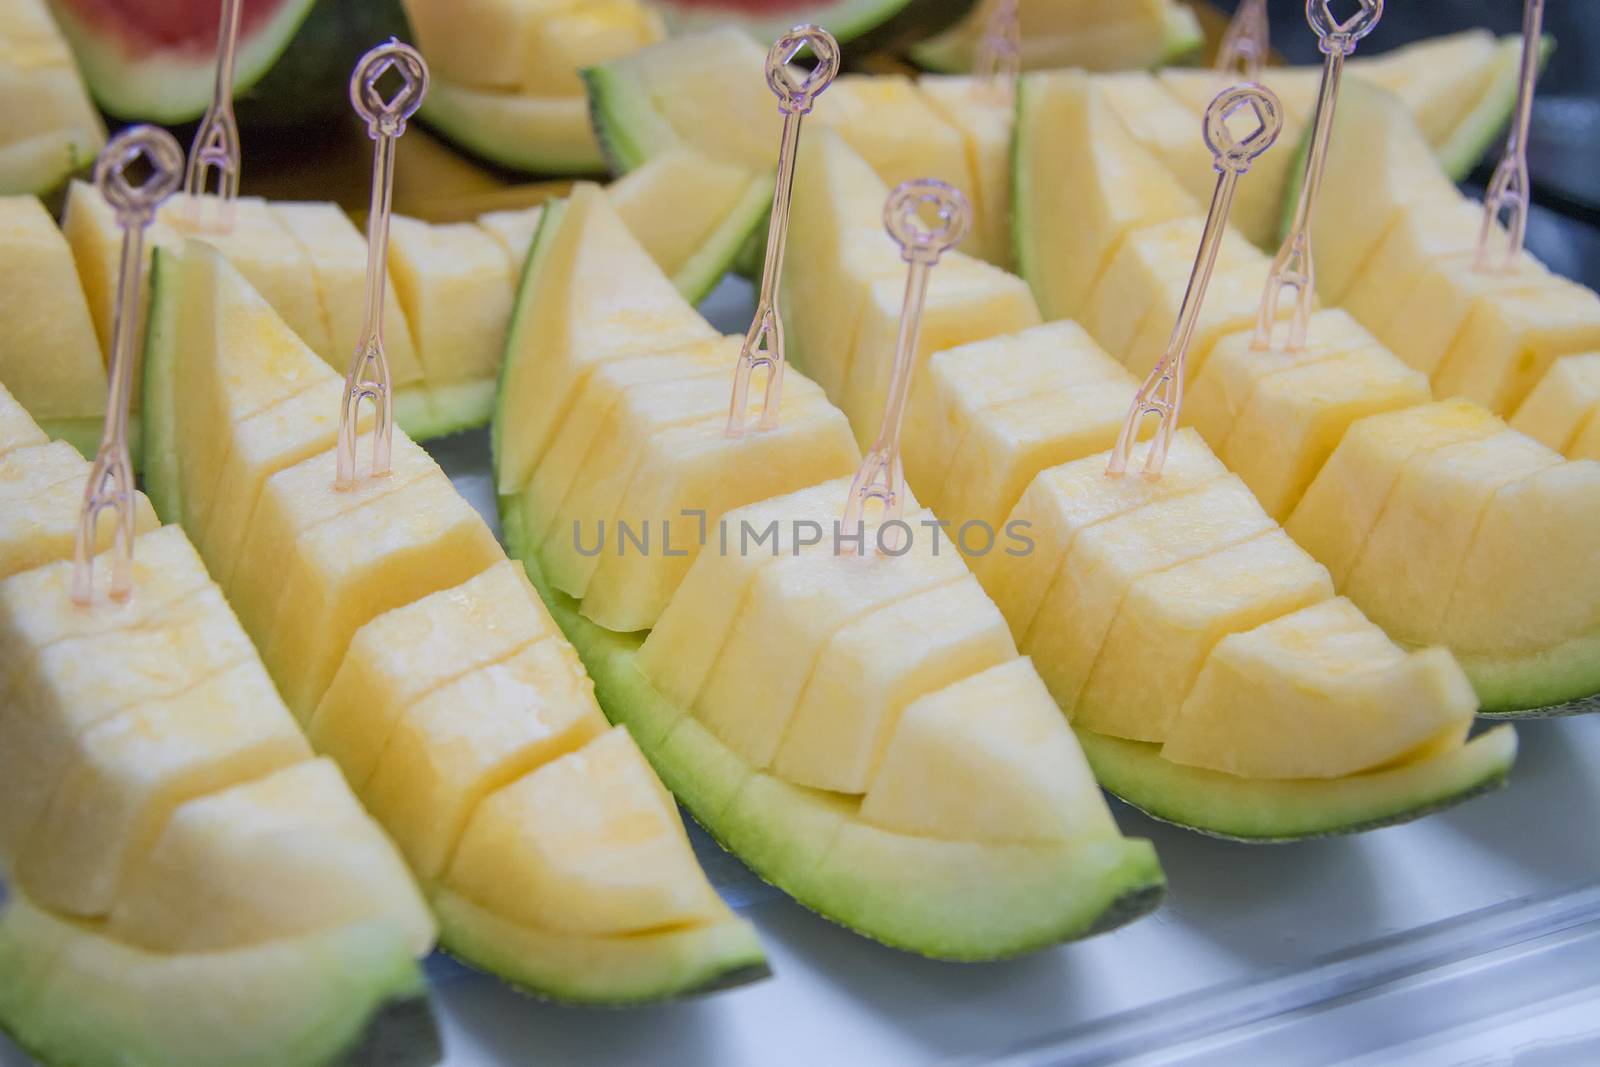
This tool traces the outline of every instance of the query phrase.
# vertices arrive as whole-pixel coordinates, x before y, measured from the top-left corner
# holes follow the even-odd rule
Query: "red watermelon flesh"
[[[173,52],[211,56],[215,54],[222,5],[215,0],[54,0],[80,20],[96,27],[108,37],[117,39],[129,56],[142,56],[158,52]],[[270,22],[272,16],[290,0],[242,0],[240,39],[245,40]]]

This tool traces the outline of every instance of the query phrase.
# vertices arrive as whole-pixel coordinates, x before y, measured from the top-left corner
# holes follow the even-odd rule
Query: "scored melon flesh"
[[[105,915],[117,898],[129,865],[149,849],[174,808],[184,801],[310,757],[305,740],[283,709],[260,662],[248,659],[203,680],[185,693],[133,707],[87,727],[75,738],[72,763],[34,827],[15,865],[16,876],[35,900],[66,913],[87,916]]]
[[[1324,359],[1280,370],[1261,381],[1220,449],[1223,461],[1244,479],[1268,513],[1281,522],[1287,518],[1352,423],[1364,416],[1426,404],[1431,398],[1427,378],[1381,347],[1369,346],[1331,355]]]
[[[1527,292],[1494,291],[1478,299],[1434,377],[1441,395],[1460,395],[1476,400],[1502,416],[1510,416],[1559,356],[1594,350],[1600,346],[1600,296],[1583,285],[1554,278],[1552,284]]]
[[[1600,597],[1593,519],[1600,510],[1600,463],[1589,461],[1562,462],[1499,488],[1481,515],[1444,617],[1443,638],[1459,655],[1487,710],[1534,707],[1570,700],[1599,691]]]
[[[1483,205],[1451,190],[1448,195],[1411,204],[1399,211],[1363,268],[1354,278],[1340,303],[1382,340],[1393,336],[1396,316],[1424,274],[1440,259],[1475,251],[1483,217]],[[1537,264],[1530,256],[1519,259],[1522,266],[1537,271]],[[1497,229],[1496,240],[1506,240],[1503,228]]]
[[[1137,579],[1259,535],[1274,526],[1241,481],[1231,474],[1206,487],[1152,502],[1078,530],[1024,639],[1018,643],[1023,652],[1033,657],[1057,701],[1072,717],[1085,710],[1081,696],[1123,601]],[[1079,463],[1104,464],[1104,456],[1093,456]]]
[[[1013,205],[1017,262],[1046,319],[1081,318],[1096,278],[1110,262],[1127,231],[1168,220],[1199,215],[1200,206],[1126,130],[1087,75],[1077,72],[1028,75],[1019,82]]]
[[[384,755],[386,743],[408,708],[447,683],[502,660],[554,633],[554,625],[540,604],[533,602],[518,563],[504,559],[462,583],[377,615],[355,632],[332,684],[307,723],[307,732],[318,751],[333,757],[356,790],[361,791]]]
[[[0,383],[0,457],[18,448],[37,446],[47,444],[49,439],[24,408],[4,386]]]
[[[1073,719],[1077,726],[1110,735],[1145,741],[1165,740],[1204,663],[1219,640],[1333,596],[1333,587],[1325,569],[1314,561],[1281,530],[1274,528],[1243,542],[1136,580],[1129,588],[1092,666]]]
[[[624,728],[616,727],[578,750],[558,758],[486,798],[472,815],[444,878],[446,885],[507,919],[535,928],[598,935],[624,934],[714,921],[726,913],[726,906],[702,877],[673,802]]]
[[[1336,778],[1371,770],[1407,754],[1447,731],[1454,749],[1465,739],[1477,700],[1463,672],[1446,650],[1437,647],[1409,653],[1394,644],[1347,599],[1329,599],[1248,631],[1226,636],[1211,654],[1172,725],[1161,753],[1164,759],[1248,778]]]
[[[0,350],[0,379],[37,421],[98,419],[104,415],[106,399],[106,370],[68,243],[38,200],[31,197],[0,197],[0,236],[9,251],[0,270],[0,320],[7,324],[5,345]]]
[[[84,489],[91,466],[69,443],[58,441],[47,444],[13,449],[0,458],[0,577],[10,576],[51,561],[68,558],[74,555],[79,531]],[[135,492],[133,502],[135,535],[154,528],[158,522],[144,494]],[[117,529],[112,512],[102,512],[96,531],[97,552],[112,546]]]
[[[773,773],[796,784],[850,794],[864,794],[874,779],[902,714],[917,698],[1016,657],[1015,646],[1004,620],[973,576],[967,575],[953,584],[936,587],[865,615],[834,633],[822,649],[773,759]]]
[[[975,572],[1006,618],[1019,643],[1030,632],[1055,575],[1080,529],[1131,511],[1145,503],[1199,488],[1227,476],[1224,466],[1192,431],[1184,430],[1175,435],[1161,479],[1107,476],[1103,459],[1091,457],[1041,471],[1029,485],[1008,518],[1008,527],[1023,522],[1032,547],[1018,556],[1006,551],[992,552],[975,562]],[[1130,471],[1143,459],[1144,452],[1136,447],[1130,459]]]
[[[1212,154],[1206,146],[1193,112],[1186,102],[1169,88],[1166,80],[1144,70],[1105,73],[1093,79],[1093,90],[1139,144],[1188,192],[1196,206],[1209,201],[1214,190],[1216,173]]]
[[[501,493],[512,493],[525,487],[554,434],[559,417],[593,366],[649,346],[661,351],[716,336],[711,327],[687,304],[636,241],[598,187],[579,184],[566,202],[547,208],[520,287],[508,336],[494,428],[497,481]]]
[[[439,75],[465,85],[515,91],[529,74],[530,50],[542,24],[563,7],[569,6],[569,0],[538,0],[534,2],[503,0],[458,0],[444,3],[437,0],[403,0],[402,6],[420,46],[429,58],[430,67]]]
[[[1493,34],[1483,28],[1423,41],[1410,47],[1356,59],[1348,67],[1352,76],[1371,83],[1392,94],[1413,117],[1421,134],[1435,147],[1445,144],[1489,83],[1501,51]]]
[[[527,645],[501,661],[478,667],[430,692],[405,709],[390,732],[372,775],[358,791],[366,805],[387,829],[419,878],[429,881],[441,874],[472,812],[485,797],[528,772],[586,744],[604,730],[605,722],[575,653],[563,639],[554,635]]]
[[[134,861],[107,919],[105,931],[132,945],[161,953],[210,952],[308,934],[364,919],[381,919],[393,925],[413,953],[425,953],[434,940],[434,922],[394,847],[357,802],[332,761],[318,759],[299,762],[178,805],[150,847]],[[207,907],[196,910],[194,901],[205,900]]]
[[[1027,659],[1014,659],[952,683],[913,702],[899,719],[881,766],[860,806],[863,822],[910,835],[991,843],[1088,839],[1113,834],[1114,825],[1078,747],[1061,724],[1059,711]]]
[[[521,269],[535,238],[543,216],[543,206],[487,212],[478,216],[474,222],[505,248],[514,266],[514,276],[520,277]]]
[[[10,106],[0,132],[0,194],[47,193],[57,187],[67,176],[88,166],[105,144],[105,126],[90,99],[69,48],[49,13],[45,0],[7,0],[0,32],[0,85]]]
[[[1470,320],[1491,296],[1503,293],[1514,302],[1561,286],[1561,282],[1528,255],[1520,256],[1509,272],[1478,270],[1474,252],[1460,252],[1441,255],[1422,268],[1379,337],[1404,361],[1431,376],[1442,395],[1451,395],[1445,390],[1443,373],[1458,338],[1465,336]]]
[[[496,377],[515,285],[513,264],[502,246],[473,223],[430,224],[398,215],[391,223],[388,267],[404,316],[415,336],[424,376],[429,388]]]
[[[760,769],[771,764],[823,648],[836,630],[873,611],[925,590],[957,582],[966,571],[957,552],[949,544],[935,545],[933,538],[917,531],[919,522],[932,514],[924,510],[908,519],[914,532],[902,556],[873,553],[864,559],[846,548],[835,555],[830,538],[806,552],[781,558],[760,569],[750,585],[727,639],[692,707],[696,717],[748,762]],[[863,531],[871,539],[881,532],[874,528]]]
[[[680,709],[691,707],[725,642],[756,573],[781,556],[795,553],[802,528],[819,537],[840,518],[850,483],[849,479],[835,479],[789,494],[747,504],[729,511],[707,527],[707,539],[717,547],[699,554],[641,646],[638,657],[638,670],[671,704]],[[640,737],[646,745],[659,738]]]
[[[983,78],[929,75],[916,83],[924,99],[962,136],[970,178],[964,190],[973,210],[973,235],[970,248],[974,255],[1003,268],[1012,268],[1011,207],[1011,149],[1014,115],[1010,91]]]
[[[1403,465],[1380,514],[1341,589],[1394,639],[1411,645],[1440,644],[1450,598],[1481,517],[1498,488],[1561,462],[1559,454],[1518,432],[1504,429],[1481,438],[1447,445],[1411,457]]]
[[[1512,427],[1573,458],[1581,458],[1577,448],[1586,426],[1597,422],[1595,413],[1600,411],[1600,352],[1558,358],[1517,408],[1509,423]]]
[[[1406,462],[1415,455],[1458,442],[1484,438],[1504,428],[1502,423],[1477,405],[1455,399],[1367,417],[1351,425],[1284,525],[1293,538],[1329,569],[1336,586],[1342,589]]]

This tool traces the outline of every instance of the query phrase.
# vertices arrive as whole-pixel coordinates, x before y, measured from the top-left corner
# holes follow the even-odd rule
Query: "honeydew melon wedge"
[[[1051,3],[1045,0],[1030,0],[1019,5],[1018,16],[1022,31],[1022,59],[1024,70],[1069,67],[1098,70],[1157,67],[1180,59],[1198,50],[1203,43],[1203,32],[1192,10],[1172,0],[1140,0],[1107,6],[1087,0]],[[911,49],[910,56],[920,65],[931,70],[950,72],[969,71],[995,5],[991,0],[976,6],[970,15],[955,26]]]
[[[105,144],[105,126],[92,104],[72,56],[43,0],[8,0],[0,10],[0,90],[11,103],[0,125],[0,194],[50,193],[72,174],[87,167]]]
[[[444,946],[541,995],[592,1002],[653,1000],[749,980],[766,972],[754,932],[716,897],[695,862],[675,810],[626,733],[607,732],[580,664],[519,572],[431,460],[396,430],[393,473],[340,492],[333,489],[333,422],[315,411],[336,412],[340,388],[334,373],[283,326],[237,271],[208,246],[192,241],[179,255],[157,254],[146,390],[155,443],[148,476],[162,501],[174,501],[197,529],[219,515],[247,515],[236,540],[207,536],[208,563],[226,579],[240,617],[316,747],[332,756],[361,798],[394,837],[441,919]],[[213,507],[196,517],[209,460]],[[218,444],[241,455],[217,469]],[[277,432],[249,439],[264,415]]]
[[[1600,353],[1587,353],[1558,359],[1517,409],[1509,425],[1572,458],[1600,459],[1596,446],[1600,439],[1600,419],[1595,415],[1600,409]]]

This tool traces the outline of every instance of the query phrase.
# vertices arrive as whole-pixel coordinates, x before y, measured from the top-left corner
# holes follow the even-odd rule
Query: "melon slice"
[[[661,11],[675,36],[731,24],[757,40],[770,41],[797,24],[816,24],[828,30],[846,48],[847,54],[864,56],[875,52],[894,51],[946,28],[970,9],[972,0],[772,0],[758,4],[723,4],[707,5],[696,0],[651,0],[651,5]]]
[[[0,353],[0,378],[18,402],[53,436],[66,438],[88,456],[96,449],[106,402],[106,371],[69,246],[42,205],[33,197],[0,197],[0,230],[10,251],[0,272],[0,321],[6,323],[7,340]]]
[[[1173,219],[1193,217],[1201,211],[1198,202],[1133,139],[1086,75],[1079,73],[1031,74],[1019,81],[1013,179],[1015,249],[1020,272],[1028,282],[1046,318],[1082,317],[1097,278],[1109,264],[1128,231]]]
[[[19,448],[47,445],[49,439],[28,413],[4,386],[0,383],[0,456]]]
[[[69,444],[59,441],[36,446],[15,448],[0,457],[0,578],[49,562],[74,555],[85,486],[91,465]],[[155,515],[143,493],[135,493],[135,533],[155,527]],[[116,527],[108,511],[98,526],[97,549],[111,546]]]
[[[1550,283],[1524,292],[1498,288],[1478,298],[1434,377],[1440,395],[1459,395],[1474,399],[1500,415],[1511,416],[1556,358],[1600,348],[1600,296],[1581,284],[1553,278]]]
[[[228,487],[231,493],[257,493],[244,545],[218,545],[217,554],[242,561],[231,569],[242,616],[260,636],[267,663],[318,747],[325,744],[397,841],[444,919],[443,943],[511,981],[550,995],[600,1002],[649,1000],[749,980],[766,972],[750,925],[724,910],[664,945],[650,938],[571,937],[499,914],[451,887],[445,872],[455,844],[483,804],[601,733],[588,681],[488,529],[425,455],[397,431],[393,473],[386,479],[363,477],[347,492],[332,489],[332,457],[326,449],[297,461],[284,451],[259,450],[252,483]],[[241,376],[235,360],[285,380],[326,369],[305,347],[258,352],[226,326],[255,300],[232,267],[200,244],[190,244],[178,267],[157,275],[157,302],[172,301],[180,320],[192,322],[191,300],[213,318],[193,344],[171,332],[153,338],[149,417],[174,450],[198,449],[181,412],[206,401],[227,411],[240,400],[223,389],[210,398],[183,390],[210,363],[209,377],[225,381]],[[636,872],[638,882],[712,894],[691,860]],[[524,876],[503,854],[491,873],[506,883]],[[589,804],[609,811],[607,782],[595,781]],[[155,478],[182,477],[180,463],[155,463]],[[658,819],[676,818],[658,787]],[[285,432],[299,439],[327,432],[320,427]],[[604,861],[607,841],[596,840],[593,853]],[[545,907],[582,907],[581,902],[548,901]],[[291,411],[301,392],[274,410]]]
[[[1420,41],[1411,47],[1358,57],[1349,64],[1351,74],[1390,93],[1413,115],[1418,129],[1431,145],[1445,144],[1487,85],[1499,58],[1498,42],[1492,33],[1482,28]]]
[[[1600,422],[1595,413],[1600,412],[1600,353],[1589,353],[1558,358],[1519,406],[1510,422],[1512,427],[1573,458],[1600,458],[1582,450],[1587,430]]]
[[[0,130],[0,194],[49,193],[70,175],[89,166],[105,144],[106,130],[89,97],[71,54],[43,0],[7,0],[0,23],[0,85],[11,104]]]
[[[1171,0],[1141,0],[1110,6],[1079,0],[1052,3],[1045,0],[1030,0],[1019,5],[1018,18],[1023,31],[1021,56],[1024,70],[1071,67],[1099,70],[1158,67],[1198,51],[1205,38],[1193,11]],[[995,5],[990,1],[976,5],[971,13],[954,27],[912,48],[911,57],[928,70],[963,71],[970,69]]]
[[[964,188],[974,213],[971,253],[1008,270],[1013,268],[1011,225],[1011,147],[1014,110],[1010,92],[984,79],[964,76],[929,76],[920,79],[917,84],[924,98],[962,136],[968,167],[968,183]]]
[[[1397,355],[1442,386],[1441,375],[1456,343],[1479,306],[1489,302],[1498,294],[1505,294],[1516,301],[1533,294],[1561,287],[1562,283],[1529,256],[1523,255],[1508,271],[1478,270],[1474,251],[1445,254],[1421,269],[1380,336]]]
[[[476,219],[477,224],[502,245],[514,264],[514,273],[520,277],[521,269],[541,222],[543,209],[541,205],[532,208],[512,209],[485,212]]]

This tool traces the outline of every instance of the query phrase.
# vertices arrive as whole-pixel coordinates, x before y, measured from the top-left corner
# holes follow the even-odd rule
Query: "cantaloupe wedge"
[[[1021,58],[1025,69],[1076,67],[1098,70],[1152,67],[1177,60],[1202,46],[1204,34],[1192,11],[1169,0],[1136,0],[1110,8],[1081,0],[1060,3],[1033,2],[1020,5],[1018,17],[1025,28]],[[961,71],[970,69],[995,8],[993,3],[980,4],[956,25],[919,44],[910,52],[916,62],[930,70]]]
[[[670,803],[625,734],[607,734],[579,661],[483,523],[425,454],[396,429],[392,474],[371,478],[364,435],[359,479],[350,490],[335,491],[329,446],[274,448],[233,440],[251,455],[215,493],[254,500],[227,513],[249,515],[242,542],[213,542],[214,562],[231,573],[231,593],[270,670],[318,748],[331,756],[401,849],[440,917],[443,945],[515,983],[554,997],[605,1002],[648,1000],[754,978],[765,971],[753,930],[718,901],[696,864]],[[219,442],[192,436],[199,426],[217,427],[223,442],[264,413],[234,423],[228,416],[273,394],[286,436],[301,443],[327,437],[328,425],[309,416],[308,397],[336,405],[339,391],[323,389],[329,371],[305,345],[251,326],[263,304],[237,271],[204,244],[192,241],[179,256],[158,254],[146,408],[160,452],[151,455],[150,478],[161,500],[190,498],[178,452],[197,452]],[[558,826],[589,850],[591,864],[562,882],[541,875],[549,856],[507,847],[504,826],[530,826],[557,813]],[[641,893],[616,892],[605,879],[612,869],[627,869]],[[704,902],[693,920],[657,902],[690,898]],[[627,930],[582,925],[594,914],[627,917]],[[632,935],[672,927],[670,944]],[[523,888],[509,912],[504,894],[513,885]],[[576,758],[578,770],[557,776],[552,769]],[[562,785],[545,791],[530,784],[555,777]]]
[[[1595,447],[1600,441],[1600,419],[1595,415],[1600,409],[1600,352],[1563,357],[1555,361],[1536,386],[1518,407],[1510,422],[1512,427],[1573,458],[1600,459]]]
[[[0,32],[0,85],[13,105],[0,131],[0,194],[50,194],[72,174],[86,167],[105,145],[106,133],[103,121],[90,98],[69,47],[55,23],[44,0],[9,0],[4,9],[4,30]]]

